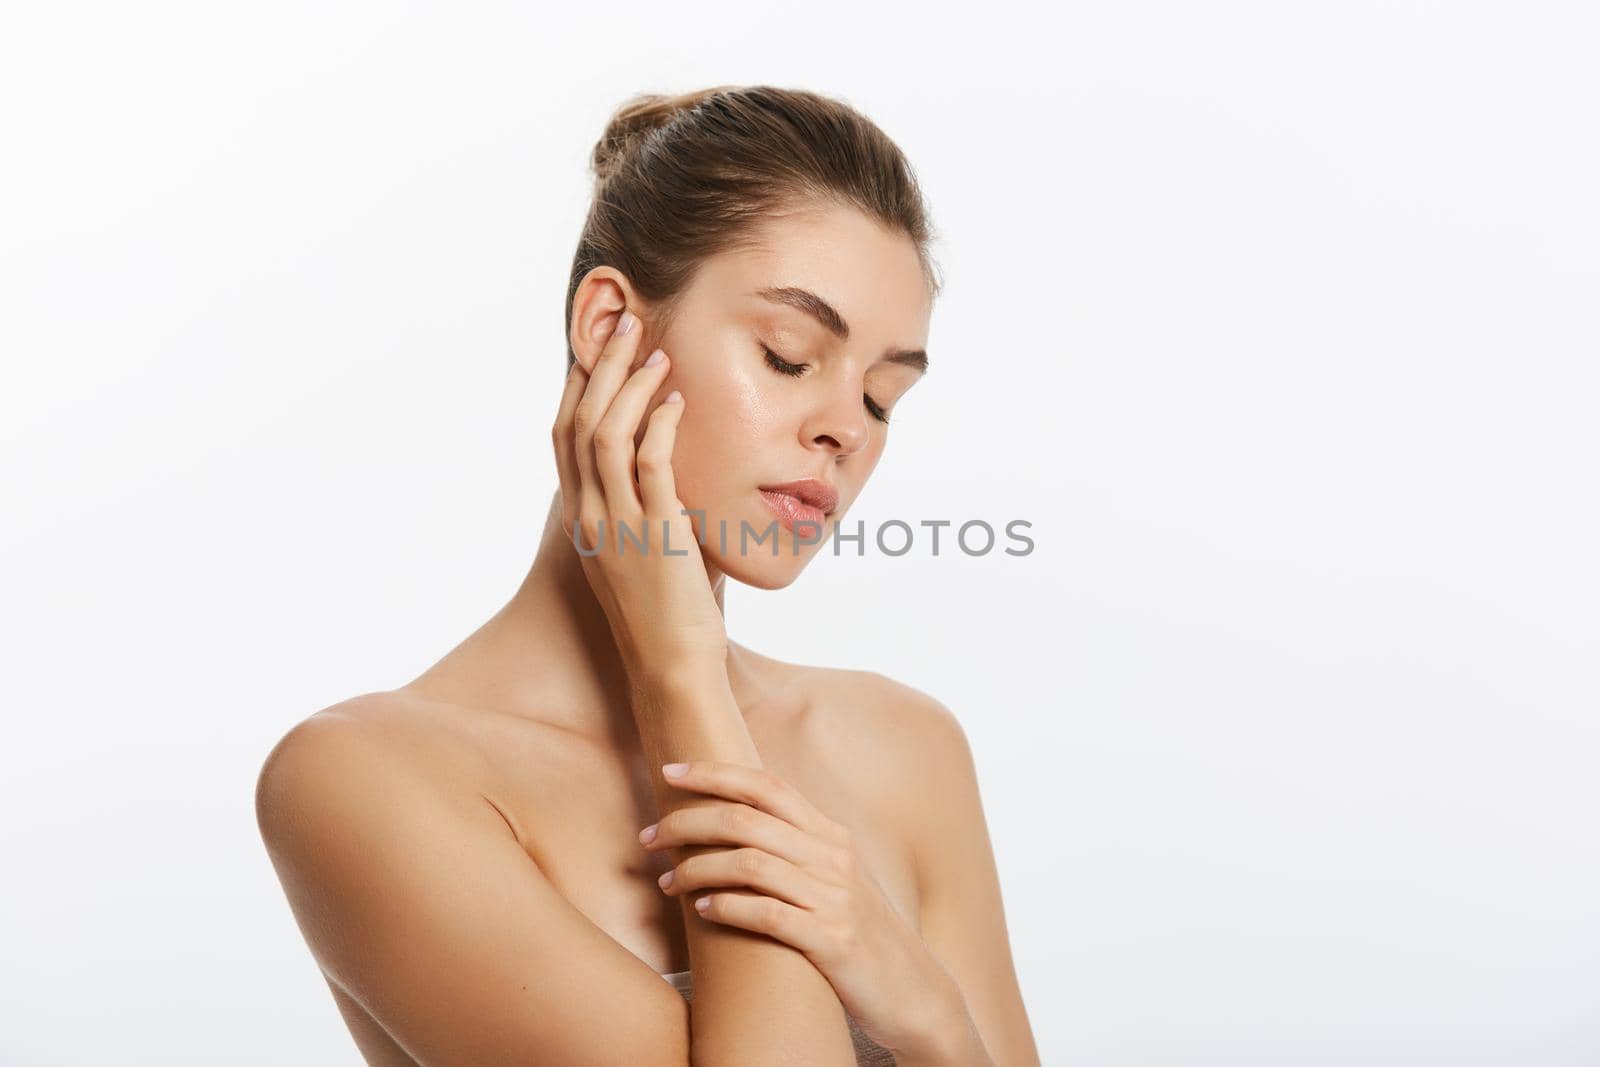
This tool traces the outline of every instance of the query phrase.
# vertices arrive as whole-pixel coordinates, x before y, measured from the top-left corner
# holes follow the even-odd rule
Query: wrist
[[[678,657],[663,663],[629,668],[630,681],[637,695],[656,701],[702,696],[708,691],[729,684],[726,662],[704,657],[696,658]]]

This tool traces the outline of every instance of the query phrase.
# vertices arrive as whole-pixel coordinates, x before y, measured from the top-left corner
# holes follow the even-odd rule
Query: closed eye
[[[769,348],[763,345],[763,350],[768,365],[779,373],[791,376],[800,376],[804,371],[806,365],[790,363],[780,358]]]
[[[775,372],[796,378],[805,372],[807,365],[791,363],[782,359],[763,343],[762,348],[766,362]],[[881,423],[887,424],[889,420],[886,412],[872,399],[864,394],[863,399],[869,413]]]

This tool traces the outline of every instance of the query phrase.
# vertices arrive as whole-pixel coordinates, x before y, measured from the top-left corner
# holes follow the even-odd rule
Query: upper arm
[[[689,1061],[688,1009],[677,991],[575,909],[551,886],[493,806],[480,795],[447,791],[356,721],[326,715],[301,722],[276,746],[259,775],[256,802],[261,833],[301,929],[326,976],[351,995],[420,1063],[427,1067],[529,1063],[686,1065]]]
[[[923,727],[920,731],[921,778],[929,784],[912,837],[919,892],[919,920],[924,943],[956,981],[989,1052],[997,1064],[1038,1063],[1038,1056],[1014,967],[1003,907],[1001,888],[980,795],[972,751],[959,721],[947,707],[926,695],[911,689],[907,695]]]

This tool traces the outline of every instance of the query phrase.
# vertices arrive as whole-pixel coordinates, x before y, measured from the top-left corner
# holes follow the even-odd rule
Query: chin
[[[782,589],[792,583],[811,561],[818,549],[827,543],[828,527],[824,529],[822,539],[814,543],[796,542],[796,535],[781,525],[777,525],[777,550],[774,554],[771,535],[757,544],[754,534],[765,531],[774,520],[772,513],[762,508],[753,509],[734,506],[719,511],[708,508],[707,536],[700,548],[705,559],[727,577],[751,587],[768,590]],[[741,552],[739,532],[743,520],[751,530],[745,552]],[[718,514],[726,523],[726,552],[718,541]],[[695,508],[694,504],[685,503],[686,508]]]
[[[712,545],[708,558],[729,578],[751,587],[766,590],[782,589],[792,583],[810,561],[815,547],[802,546],[800,554],[792,554],[788,546],[782,546],[778,556],[753,552],[748,555],[739,555],[736,550],[724,557],[718,554]]]

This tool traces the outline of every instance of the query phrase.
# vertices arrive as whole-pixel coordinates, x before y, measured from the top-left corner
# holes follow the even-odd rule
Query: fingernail
[[[710,897],[702,897],[695,902],[694,906],[697,911],[703,913],[710,907]]]
[[[686,772],[688,764],[680,762],[678,763],[671,763],[663,765],[663,773],[666,777],[675,778],[683,776]]]
[[[674,870],[670,869],[658,878],[658,884],[664,889],[670,886],[674,878]]]
[[[644,844],[648,844],[656,838],[658,824],[652,824],[642,830],[639,835],[639,840]]]
[[[645,366],[654,366],[662,362],[666,358],[662,349],[658,348],[645,360]]]
[[[680,391],[674,390],[664,398],[664,403],[678,403],[682,399]]]
[[[619,321],[615,331],[616,336],[623,336],[630,332],[636,321],[636,317],[629,311],[625,310]]]

